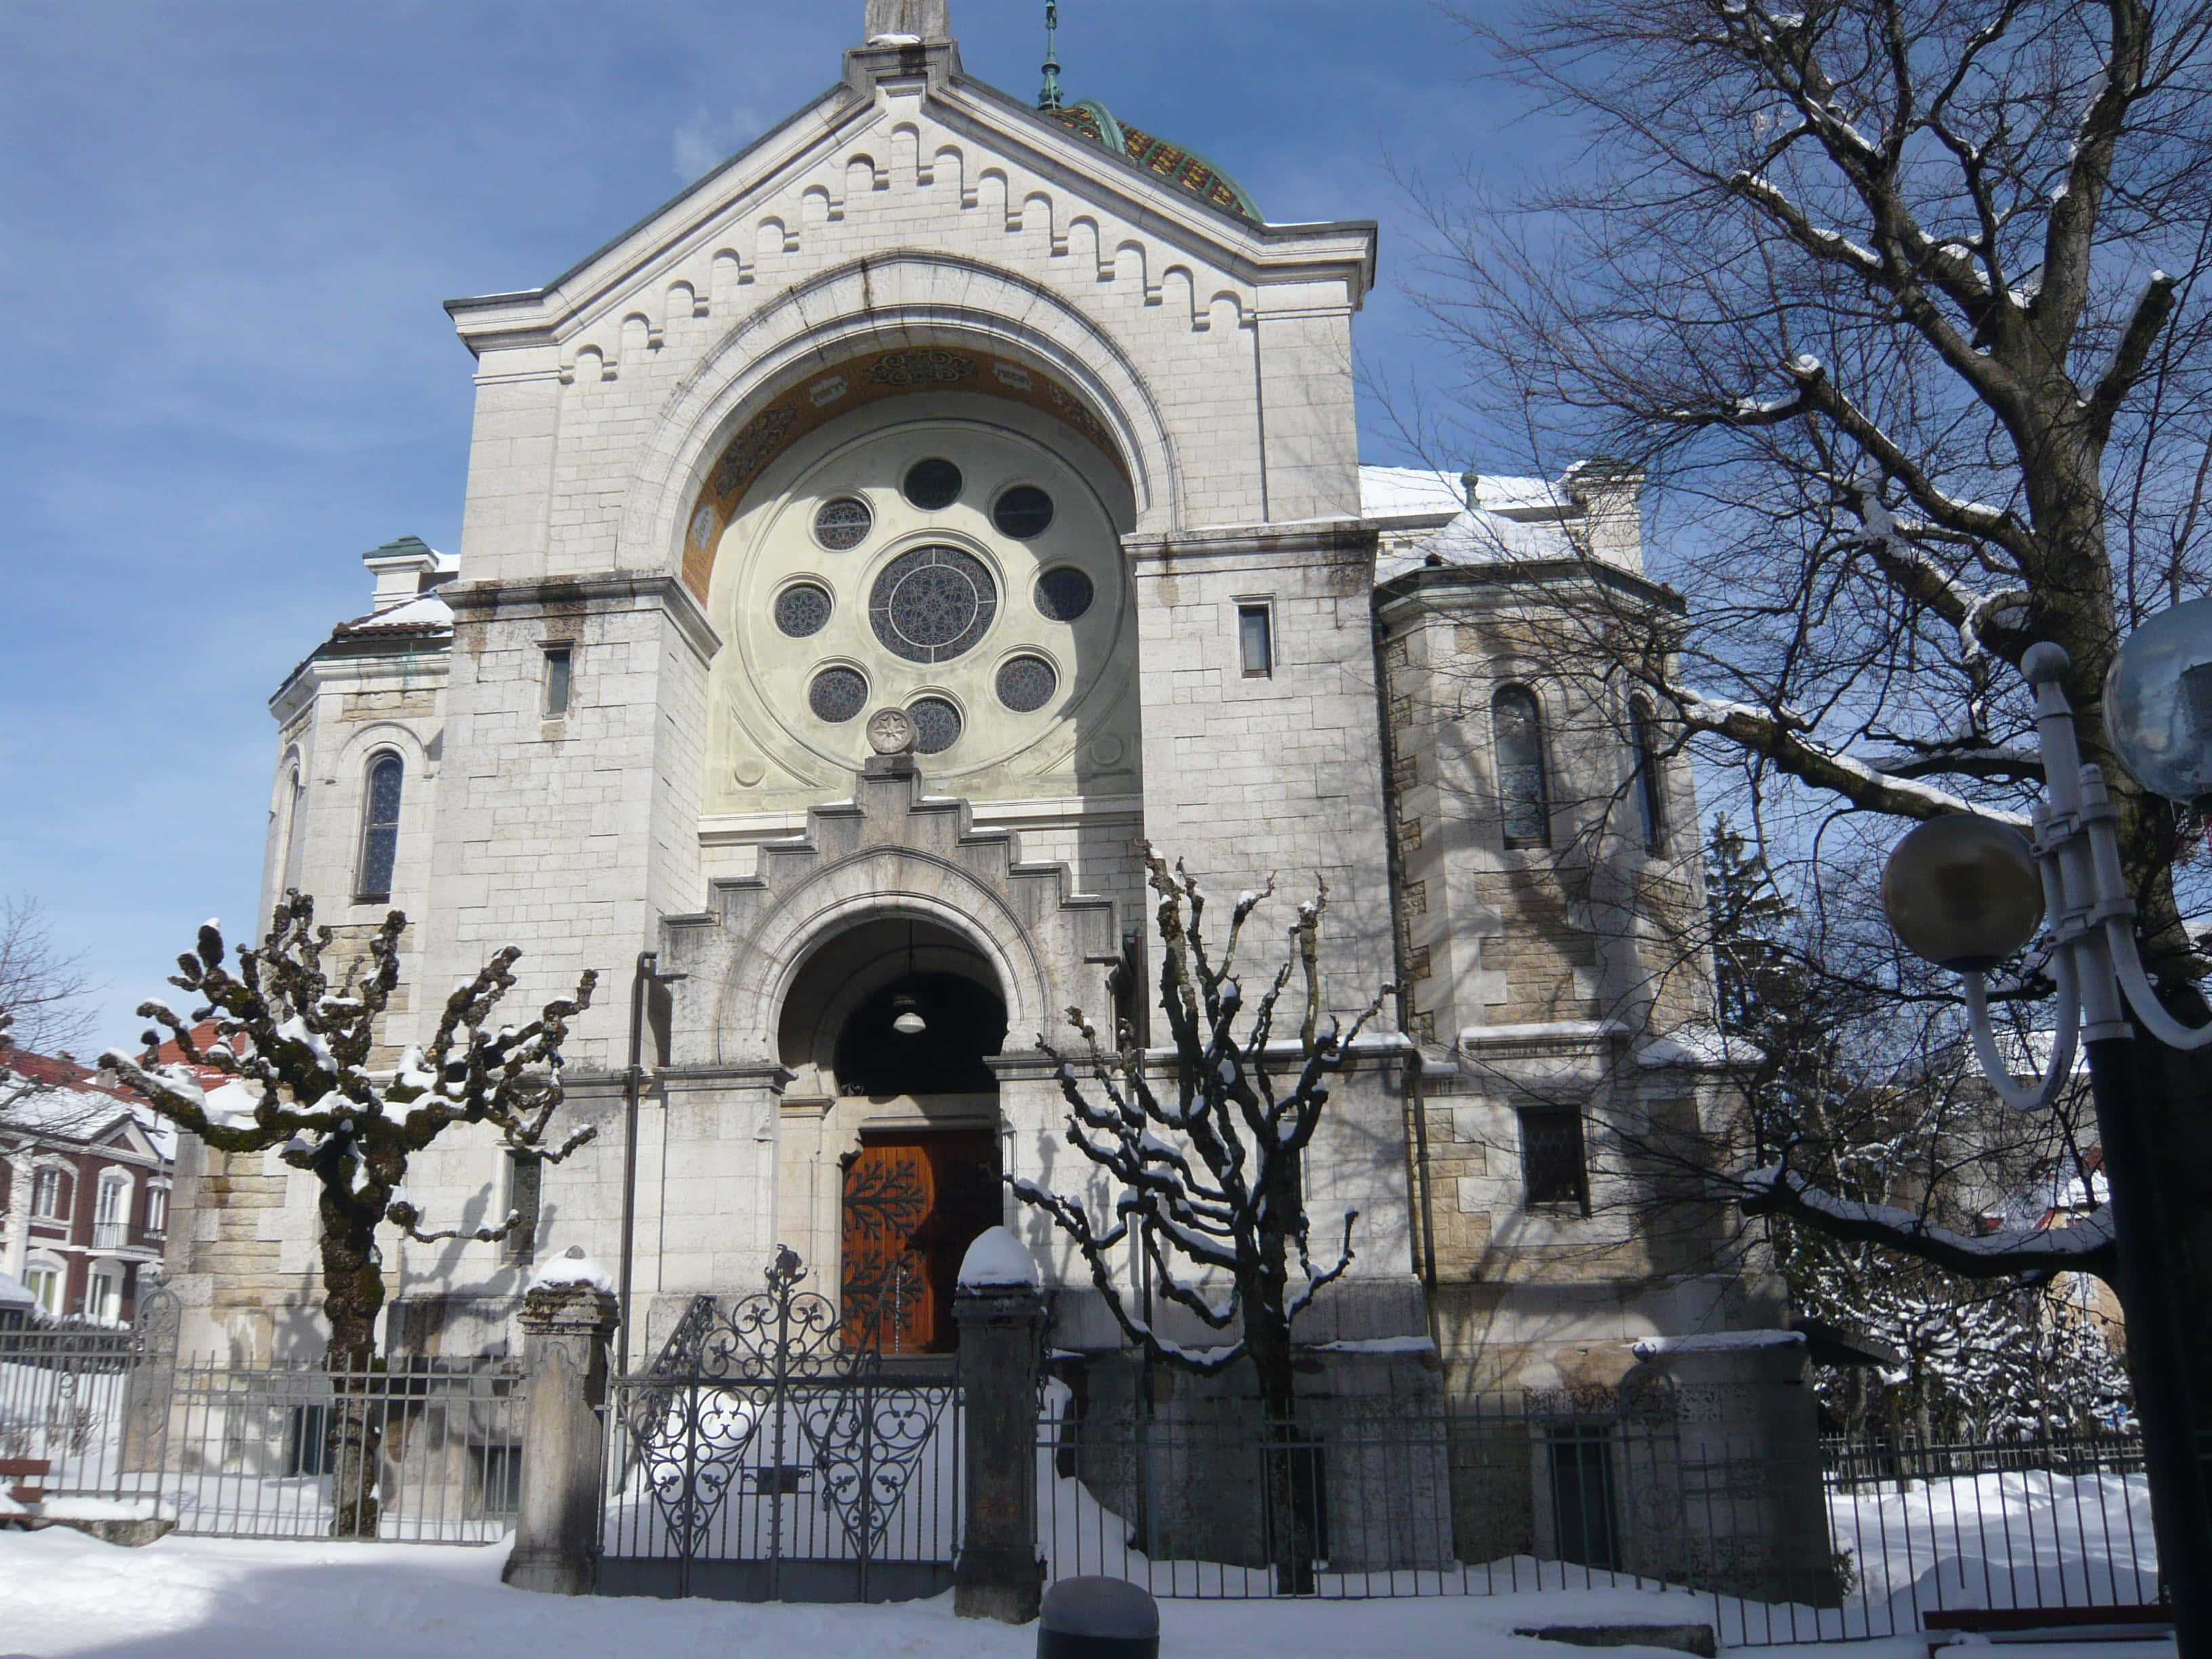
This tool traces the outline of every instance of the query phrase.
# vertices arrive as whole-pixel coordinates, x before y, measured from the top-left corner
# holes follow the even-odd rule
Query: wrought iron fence
[[[950,1587],[961,1526],[961,1414],[957,1381],[949,1357],[886,1356],[872,1345],[853,1346],[847,1322],[827,1298],[799,1287],[806,1273],[794,1254],[781,1252],[764,1291],[724,1307],[712,1297],[697,1297],[648,1372],[612,1382],[599,1585],[602,1594],[699,1596],[734,1601],[894,1601],[933,1595]]]
[[[5,1494],[15,1485],[60,1499],[106,1496],[121,1476],[122,1432],[133,1380],[144,1350],[143,1337],[130,1330],[63,1326],[0,1331],[0,1461],[14,1472],[0,1486],[0,1509],[19,1508]]]
[[[318,1363],[241,1366],[220,1360],[175,1360],[158,1312],[137,1331],[66,1329],[0,1333],[0,1460],[14,1472],[6,1483],[42,1494],[28,1508],[7,1498],[7,1508],[54,1521],[167,1521],[184,1533],[256,1538],[356,1538],[447,1543],[490,1543],[510,1532],[520,1502],[524,1389],[520,1365],[501,1359],[450,1365],[423,1359],[335,1370]]]
[[[1104,1572],[1170,1597],[1234,1598],[1299,1595],[1327,1599],[1620,1589],[1650,1593],[1653,1622],[1710,1621],[1724,1644],[1759,1645],[1912,1634],[1990,1612],[2130,1617],[2160,1597],[2140,1446],[2130,1439],[2072,1439],[2017,1445],[1866,1446],[1829,1443],[1792,1478],[1763,1440],[1719,1431],[1708,1413],[1674,1400],[1621,1402],[1603,1391],[1462,1400],[1418,1395],[1314,1401],[1286,1431],[1188,1401],[1152,1410],[1078,1400],[1057,1383],[1048,1389],[1038,1434],[1041,1537],[1054,1578]]]
[[[245,1368],[216,1362],[178,1365],[161,1424],[165,1439],[157,1480],[181,1532],[234,1537],[284,1538],[347,1537],[410,1542],[483,1543],[498,1540],[513,1529],[521,1493],[524,1389],[520,1367],[507,1359],[470,1362],[458,1367],[395,1359],[389,1368],[334,1368],[310,1364]]]

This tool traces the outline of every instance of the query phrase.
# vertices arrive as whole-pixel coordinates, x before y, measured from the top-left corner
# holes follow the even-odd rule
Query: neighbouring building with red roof
[[[166,1245],[175,1148],[174,1131],[101,1077],[65,1056],[42,1056],[10,1049],[0,1075],[0,1279],[14,1279],[27,1288],[46,1317],[75,1316],[114,1325],[131,1322],[143,1292],[159,1273]]]

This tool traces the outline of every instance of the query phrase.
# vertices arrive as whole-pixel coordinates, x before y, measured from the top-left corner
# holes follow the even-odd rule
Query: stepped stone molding
[[[1101,1007],[1103,975],[1121,949],[1113,900],[1079,894],[1065,864],[1024,864],[1012,831],[976,829],[966,800],[927,798],[919,770],[905,757],[871,763],[851,802],[811,808],[803,838],[763,847],[757,876],[714,883],[712,913],[663,920],[662,969],[690,975],[675,988],[673,1063],[679,1066],[775,1066],[775,1042],[785,997],[817,945],[865,919],[905,915],[933,922],[968,940],[992,963],[1009,1017],[1008,1053],[1020,1052],[1057,1024],[1069,1004]]]

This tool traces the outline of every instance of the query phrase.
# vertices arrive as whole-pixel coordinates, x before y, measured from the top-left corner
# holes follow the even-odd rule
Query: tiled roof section
[[[175,1128],[151,1111],[139,1097],[118,1085],[110,1076],[61,1056],[47,1056],[10,1047],[0,1062],[0,1069],[34,1086],[31,1092],[14,1101],[0,1121],[0,1132],[88,1145],[106,1137],[123,1118],[132,1121],[165,1160],[174,1157]],[[173,1051],[164,1051],[167,1058],[178,1058]]]
[[[454,614],[445,601],[432,592],[381,612],[376,612],[339,625],[334,632],[334,639],[392,637],[412,635],[438,637],[451,635]]]
[[[1239,186],[1204,157],[1126,125],[1122,129],[1129,160],[1169,179],[1184,189],[1226,210],[1256,220],[1259,216]]]
[[[448,562],[418,537],[410,534],[403,536],[380,546],[364,556],[369,558],[408,556],[419,556],[440,562],[441,568]]]
[[[1115,120],[1107,107],[1094,100],[1040,112],[1091,143],[1126,158],[1224,211],[1256,222],[1263,218],[1254,201],[1231,177],[1203,155]]]
[[[1097,112],[1089,105],[1082,104],[1043,112],[1058,120],[1092,143],[1105,146],[1108,143]]]

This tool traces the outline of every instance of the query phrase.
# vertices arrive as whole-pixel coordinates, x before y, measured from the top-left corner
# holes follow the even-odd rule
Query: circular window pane
[[[842,497],[822,504],[814,520],[814,533],[820,544],[832,550],[848,550],[861,544],[872,529],[872,512],[866,502],[855,497]]]
[[[915,507],[929,512],[941,511],[959,501],[964,483],[960,469],[948,459],[931,459],[916,463],[907,473],[902,488],[905,497]]]
[[[1034,596],[1036,608],[1042,616],[1049,620],[1070,623],[1086,614],[1095,600],[1095,589],[1089,576],[1074,567],[1062,567],[1044,572],[1036,582]]]
[[[815,676],[809,689],[809,705],[816,717],[829,724],[842,724],[858,717],[866,705],[868,690],[866,679],[858,671],[842,665],[825,668]]]
[[[938,754],[950,749],[960,738],[963,725],[957,708],[946,699],[933,696],[920,698],[908,707],[908,713],[914,726],[915,751],[924,754]]]
[[[1033,486],[1021,485],[1005,491],[994,507],[994,520],[1000,532],[1017,540],[1029,540],[1043,533],[1050,526],[1054,517],[1054,504],[1046,491]]]
[[[901,556],[884,568],[874,585],[870,599],[870,621],[876,635],[886,648],[907,660],[922,663],[945,662],[967,652],[984,635],[994,617],[999,597],[990,572],[978,559],[957,549],[927,545]]]
[[[1001,665],[996,677],[996,694],[1003,705],[1014,712],[1025,714],[1038,711],[1050,702],[1057,690],[1058,678],[1053,665],[1040,657],[1024,655],[1012,658]]]
[[[781,633],[794,638],[805,638],[820,632],[829,623],[833,607],[830,594],[817,584],[803,582],[788,586],[777,595],[774,607],[774,620]]]

